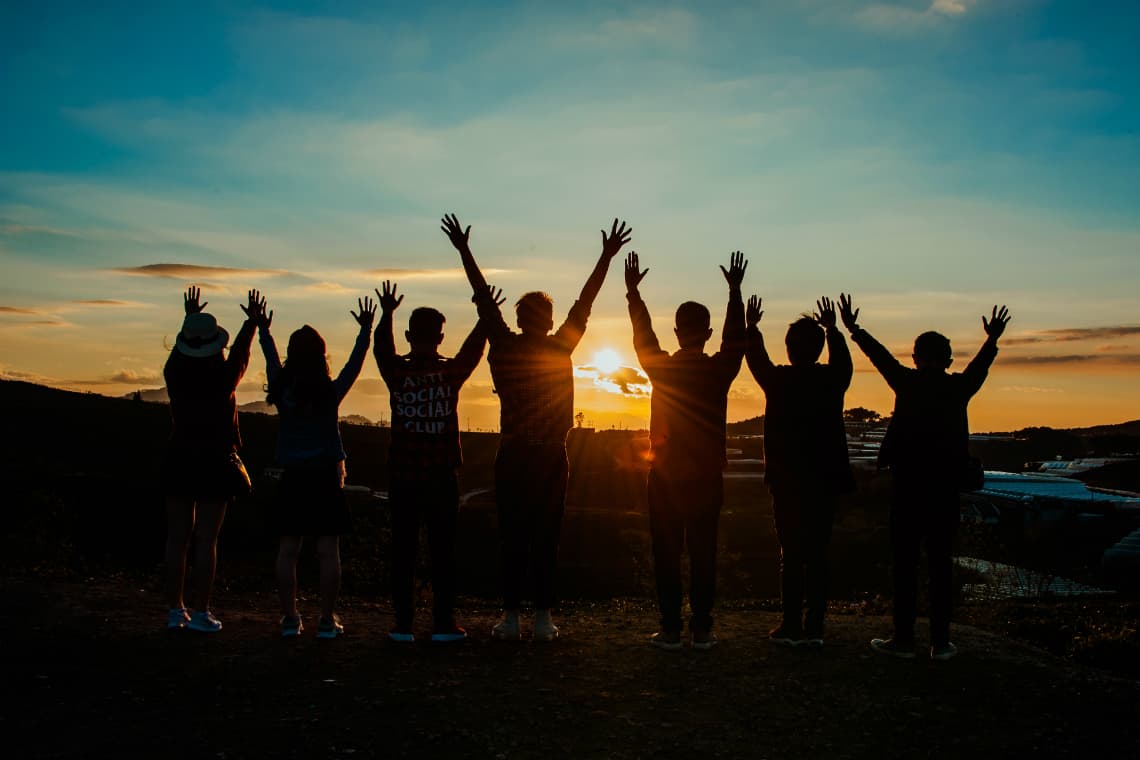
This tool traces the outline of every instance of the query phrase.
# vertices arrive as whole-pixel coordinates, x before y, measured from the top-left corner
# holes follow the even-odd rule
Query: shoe
[[[800,641],[800,645],[807,648],[820,649],[824,647],[824,638],[821,630],[809,630],[804,633],[803,637]]]
[[[559,628],[552,622],[550,610],[537,610],[534,624],[533,637],[534,641],[543,642],[552,641],[558,637],[560,632]]]
[[[167,630],[181,630],[185,628],[190,619],[190,615],[187,609],[183,607],[181,608],[170,608],[168,611]]]
[[[893,638],[885,639],[875,638],[870,641],[871,648],[878,653],[905,659],[915,659],[914,643],[906,644],[897,641]]]
[[[341,623],[339,617],[334,613],[331,619],[323,617],[319,619],[316,637],[319,639],[332,639],[345,634],[345,628]]]
[[[789,626],[781,625],[771,630],[768,635],[769,640],[782,645],[793,647],[797,647],[802,643],[803,637],[802,632],[793,629]]]
[[[283,616],[280,621],[281,629],[281,636],[285,638],[294,638],[299,637],[303,629],[302,621],[299,615],[294,616]]]
[[[704,632],[697,631],[692,633],[691,647],[695,650],[699,650],[703,651],[711,649],[718,644],[718,639],[712,631]]]
[[[949,642],[943,645],[935,645],[930,648],[930,658],[933,660],[943,661],[948,660],[956,656],[958,649],[954,644]]]
[[[195,631],[213,633],[219,632],[222,628],[222,624],[208,609],[191,613],[190,618],[186,625],[188,629]]]
[[[414,635],[410,626],[401,626],[397,625],[388,632],[388,640],[398,643],[414,643]]]
[[[521,637],[517,612],[505,612],[502,620],[492,628],[491,635],[493,639],[503,641],[519,641]]]
[[[436,628],[431,637],[431,641],[435,643],[455,643],[463,641],[467,638],[466,630],[453,623]]]
[[[682,644],[679,632],[669,632],[661,631],[650,637],[649,642],[654,647],[668,651],[676,651],[682,649]]]

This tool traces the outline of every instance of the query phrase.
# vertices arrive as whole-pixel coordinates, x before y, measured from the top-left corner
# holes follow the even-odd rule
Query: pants
[[[533,575],[535,589],[534,604],[537,609],[551,609],[555,603],[555,578],[561,522],[563,516],[568,475],[568,463],[565,446],[560,444],[523,446],[515,445],[499,447],[495,465],[497,507],[501,540],[504,608],[517,610],[522,603],[524,585],[528,567]]]
[[[802,623],[802,631],[821,636],[827,601],[827,582],[828,574],[827,551],[831,536],[837,495],[829,485],[816,482],[775,483],[772,488],[775,528],[781,551],[781,594],[784,626],[794,631],[801,629],[801,615],[806,597],[806,610]]]
[[[425,479],[407,480],[394,477],[390,484],[392,547],[391,581],[393,606],[398,627],[411,627],[414,617],[414,578],[421,522],[426,523],[430,555],[433,593],[433,617],[436,628],[443,627],[452,622],[456,579],[455,544],[458,510],[458,480],[456,471],[443,470]]]
[[[891,521],[894,593],[893,608],[895,640],[910,644],[915,638],[914,630],[917,613],[917,578],[921,544],[925,542],[928,565],[931,645],[938,646],[948,644],[952,601],[952,545],[959,521],[959,496],[954,484],[933,484],[928,480],[896,473],[893,482]]]
[[[687,544],[690,561],[690,631],[707,633],[713,626],[712,610],[715,594],[716,580],[717,529],[723,498],[723,474],[718,471],[703,477],[673,481],[654,468],[648,474],[648,501],[656,580],[662,631],[679,634],[682,626],[681,616],[682,596],[681,563],[682,552]]]

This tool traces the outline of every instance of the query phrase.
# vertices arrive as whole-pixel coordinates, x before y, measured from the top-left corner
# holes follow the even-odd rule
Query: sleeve
[[[359,332],[348,360],[334,381],[334,388],[339,402],[344,399],[362,370],[369,346],[370,334],[367,329],[362,328]]]
[[[840,330],[833,326],[826,330],[826,338],[828,349],[828,367],[832,372],[838,388],[845,391],[849,388],[853,374],[853,363],[849,348]]]
[[[723,379],[727,383],[731,383],[739,372],[740,364],[746,352],[746,329],[744,304],[741,293],[733,288],[730,292],[722,334],[721,345],[716,357],[725,375]]]
[[[226,361],[226,380],[231,390],[235,391],[246,371],[250,358],[251,347],[255,329],[253,321],[246,319],[235,338]]]
[[[486,336],[481,319],[474,327],[465,340],[452,362],[452,374],[457,387],[465,382],[474,371],[482,357],[486,341]]]
[[[391,384],[393,363],[397,357],[393,335],[393,315],[389,312],[382,312],[374,334],[374,356],[380,373],[385,382]]]
[[[572,306],[565,321],[554,334],[554,339],[568,350],[572,352],[577,346],[584,334],[591,309],[590,305],[579,299]]]
[[[757,326],[752,326],[747,329],[746,338],[746,351],[745,355],[748,366],[754,378],[763,390],[767,393],[774,376],[775,365],[771,360],[765,346],[763,336]]]
[[[268,328],[263,327],[258,329],[259,342],[266,362],[266,373],[267,383],[270,388],[274,387],[280,375],[282,367],[278,351],[273,338]]]
[[[970,362],[962,374],[964,382],[966,397],[970,398],[978,392],[988,376],[988,371],[998,353],[997,345],[995,340],[987,339],[983,344],[978,353]]]
[[[511,330],[503,318],[500,307],[485,289],[475,295],[472,300],[476,303],[479,319],[483,325],[482,329],[487,340],[493,342],[510,334]]]
[[[628,309],[633,329],[634,345],[639,362],[648,375],[667,354],[660,346],[659,341],[653,329],[649,312],[639,293],[627,293]]]
[[[888,384],[894,391],[898,392],[904,383],[909,371],[880,343],[872,336],[862,328],[858,328],[852,334],[852,339],[860,348]]]

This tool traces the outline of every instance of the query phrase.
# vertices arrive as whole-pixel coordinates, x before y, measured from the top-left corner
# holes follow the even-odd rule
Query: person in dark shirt
[[[265,303],[256,290],[248,291],[248,304],[241,307],[247,317],[226,356],[222,353],[230,338],[212,315],[203,311],[207,303],[199,303],[200,289],[191,286],[184,296],[185,320],[164,368],[164,378],[170,401],[172,428],[163,469],[168,527],[165,549],[166,595],[168,604],[167,627],[172,630],[187,628],[203,632],[219,632],[223,625],[210,611],[210,597],[215,573],[217,540],[229,501],[250,486],[248,476],[237,452],[241,445],[235,391],[247,368],[256,320],[264,313]],[[192,534],[195,538],[192,613],[187,609],[183,596],[188,548]]]
[[[305,325],[291,333],[283,365],[270,330],[273,312],[258,319],[259,339],[265,357],[268,388],[267,402],[275,406],[280,420],[275,458],[283,470],[273,522],[280,540],[276,571],[282,613],[281,624],[282,637],[298,637],[304,629],[297,605],[297,565],[304,536],[315,536],[320,568],[320,614],[316,636],[328,640],[343,634],[345,629],[334,610],[341,579],[339,536],[352,533],[351,514],[344,493],[346,455],[339,432],[339,406],[360,374],[367,354],[376,307],[369,297],[358,301],[359,313],[349,311],[359,328],[352,352],[337,377],[332,378],[328,364],[325,341],[315,328]]]
[[[388,461],[392,532],[392,595],[396,621],[388,637],[395,642],[414,642],[414,572],[421,522],[425,522],[431,558],[433,598],[433,642],[462,642],[467,634],[454,620],[455,566],[455,543],[459,504],[458,473],[462,460],[457,410],[459,391],[481,360],[486,338],[479,322],[469,334],[454,358],[442,357],[437,350],[444,338],[445,315],[432,308],[422,307],[412,310],[405,335],[412,349],[407,355],[397,355],[393,335],[393,313],[403,300],[395,284],[386,281],[377,293],[381,309],[374,350],[379,370],[389,390],[391,405],[391,438]]]
[[[718,520],[723,500],[723,471],[727,463],[726,448],[727,393],[739,370],[745,350],[745,316],[740,288],[747,264],[740,252],[732,253],[729,269],[720,268],[730,288],[720,350],[710,357],[703,350],[712,333],[708,308],[696,302],[686,302],[677,307],[674,330],[681,348],[671,355],[662,349],[654,332],[648,310],[637,288],[648,271],[640,271],[637,253],[629,253],[625,267],[628,307],[634,334],[634,345],[640,364],[652,383],[650,430],[651,460],[647,488],[661,628],[651,639],[652,645],[669,650],[681,649],[681,555],[688,545],[691,573],[690,597],[692,614],[689,623],[692,647],[705,650],[716,644],[711,613],[715,595]]]
[[[603,283],[613,257],[629,241],[632,230],[615,218],[609,235],[602,229],[602,253],[564,323],[553,333],[553,303],[547,294],[535,291],[524,294],[515,305],[519,332],[509,329],[469,248],[470,225],[465,230],[454,215],[443,217],[441,227],[459,253],[473,292],[489,343],[488,360],[496,393],[500,399],[500,445],[495,464],[496,497],[502,545],[504,617],[492,630],[492,637],[502,640],[520,639],[519,612],[527,567],[531,568],[535,584],[535,640],[550,641],[560,633],[550,617],[555,598],[554,583],[561,520],[563,515],[568,472],[565,439],[573,423],[573,370],[571,355],[584,334],[591,307]]]
[[[759,297],[751,296],[746,309],[748,367],[765,394],[764,437],[766,482],[772,495],[775,526],[781,552],[781,594],[783,618],[781,625],[770,632],[769,637],[780,644],[823,646],[823,623],[826,609],[827,553],[838,494],[853,490],[854,484],[849,465],[843,417],[844,395],[851,381],[853,369],[847,344],[837,327],[836,309],[828,297],[819,299],[815,316],[804,316],[790,325],[784,338],[790,365],[775,365],[769,357],[758,325],[763,314]],[[828,349],[828,364],[817,363],[826,342]]]
[[[859,312],[846,294],[840,294],[840,316],[852,337],[895,393],[895,407],[879,453],[879,464],[892,470],[891,540],[893,556],[894,599],[893,604],[894,632],[891,638],[871,640],[874,651],[905,658],[914,658],[918,562],[921,544],[925,541],[929,574],[931,658],[941,660],[952,658],[958,650],[950,640],[952,588],[952,544],[959,520],[959,492],[969,465],[967,405],[984,382],[997,353],[997,342],[1011,318],[1005,306],[994,306],[989,320],[981,318],[987,339],[962,373],[947,373],[952,361],[951,341],[937,332],[924,332],[915,339],[912,357],[916,368],[904,367],[888,350],[857,324]]]

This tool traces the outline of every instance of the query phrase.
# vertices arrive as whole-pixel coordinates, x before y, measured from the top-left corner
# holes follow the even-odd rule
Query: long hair
[[[326,355],[326,344],[318,332],[309,325],[305,325],[290,335],[286,358],[277,382],[268,389],[267,402],[280,407],[283,401],[302,414],[315,413],[330,403],[335,404],[333,385]]]

